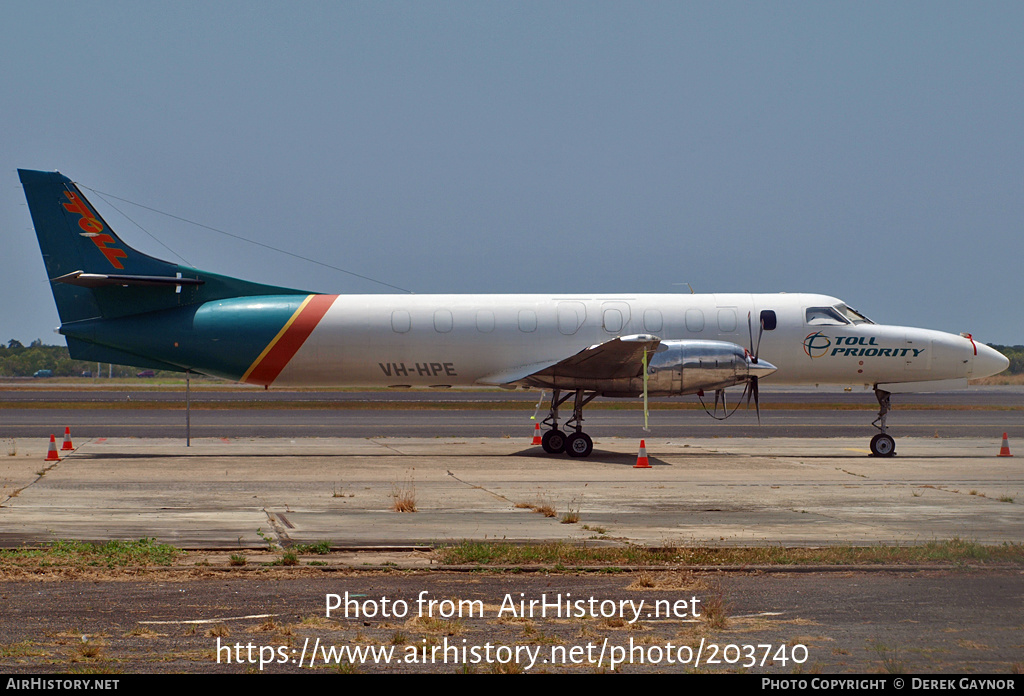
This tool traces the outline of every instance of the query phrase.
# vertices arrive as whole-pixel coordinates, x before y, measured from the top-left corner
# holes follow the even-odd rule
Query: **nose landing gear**
[[[872,456],[883,457],[890,457],[895,456],[895,441],[886,431],[886,415],[891,409],[890,392],[879,389],[876,385],[874,392],[880,407],[878,416],[872,424],[881,431],[870,440],[870,448]]]

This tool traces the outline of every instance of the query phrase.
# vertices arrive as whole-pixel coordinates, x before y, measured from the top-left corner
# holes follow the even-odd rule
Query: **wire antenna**
[[[111,194],[102,192],[75,181],[78,186],[94,193],[104,198],[108,197],[189,224],[238,240],[311,263],[337,271],[409,294],[414,294],[413,291],[330,264],[250,239],[241,236],[236,234],[166,212]],[[126,217],[170,251],[168,247],[126,215]],[[175,255],[181,258],[178,254],[172,251]]]

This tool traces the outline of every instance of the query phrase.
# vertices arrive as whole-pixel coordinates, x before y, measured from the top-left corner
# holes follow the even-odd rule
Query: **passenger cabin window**
[[[610,333],[616,333],[621,331],[623,324],[622,315],[620,311],[616,309],[606,309],[603,314],[603,322],[605,330]]]
[[[574,335],[582,323],[581,314],[585,314],[585,308],[581,303],[567,302],[563,302],[558,305],[557,312],[557,320],[559,331],[564,335]]]
[[[530,310],[522,310],[519,312],[518,319],[519,327],[522,332],[534,332],[537,327],[537,317],[534,311]]]
[[[762,310],[760,314],[760,324],[764,331],[771,331],[777,329],[777,320],[776,313],[772,310]]]
[[[394,333],[405,333],[409,331],[411,327],[411,318],[409,312],[405,310],[396,310],[392,312],[391,322]]]
[[[479,332],[484,333],[489,333],[493,331],[495,327],[495,318],[493,313],[489,311],[478,311],[476,318],[476,325]]]
[[[439,333],[446,333],[451,331],[453,326],[453,319],[452,314],[449,310],[443,309],[435,310],[434,317],[434,322],[435,330]]]
[[[704,327],[704,316],[702,310],[693,308],[686,311],[685,318],[686,327],[689,332],[697,333],[703,331]]]
[[[806,324],[812,326],[832,326],[845,325],[849,323],[834,307],[813,307],[806,309]]]
[[[652,333],[656,333],[662,331],[663,325],[663,318],[661,312],[655,309],[649,309],[644,311],[643,318],[644,326],[645,330]]]

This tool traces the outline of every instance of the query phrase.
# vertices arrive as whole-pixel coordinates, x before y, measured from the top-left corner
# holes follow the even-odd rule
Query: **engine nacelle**
[[[668,396],[692,394],[702,391],[713,391],[744,383],[751,377],[762,377],[772,374],[777,368],[762,359],[755,363],[744,347],[730,342],[704,340],[668,340],[661,343],[657,352],[650,356],[648,367],[648,394],[654,396]],[[603,396],[633,397],[643,392],[643,377],[639,377],[626,380],[617,380],[611,389],[599,389]]]
[[[660,349],[649,361],[648,390],[649,394],[692,394],[702,390],[712,391],[744,383],[752,376],[762,377],[777,371],[774,366],[762,360],[755,363],[745,348],[731,342],[715,341],[672,340],[662,342]]]

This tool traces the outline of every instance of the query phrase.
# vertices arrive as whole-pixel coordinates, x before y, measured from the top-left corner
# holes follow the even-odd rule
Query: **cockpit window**
[[[854,324],[860,324],[862,323],[873,324],[874,322],[856,310],[841,303],[834,307],[848,320]]]
[[[814,307],[806,309],[806,324],[814,326],[826,325],[845,325],[849,323],[843,315],[833,307]]]

